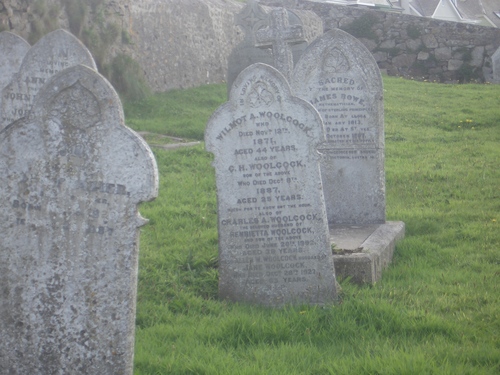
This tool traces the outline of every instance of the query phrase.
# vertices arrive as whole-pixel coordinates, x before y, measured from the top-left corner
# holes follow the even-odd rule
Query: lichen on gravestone
[[[0,130],[4,128],[16,120],[29,115],[32,106],[39,91],[49,78],[58,72],[75,65],[80,64],[88,66],[93,69],[97,70],[94,60],[86,47],[75,37],[67,31],[60,29],[47,34],[34,45],[27,52],[17,73],[12,80],[2,91],[2,99],[0,111],[1,115],[0,122]]]
[[[372,55],[360,41],[342,30],[336,29],[324,34],[308,47],[294,69],[291,84],[294,94],[314,105],[323,118],[326,141],[320,145],[322,179],[329,224],[352,225],[385,223],[384,127],[382,79],[376,62]]]
[[[207,125],[205,136],[206,148],[213,153],[217,187],[219,242],[219,294],[222,299],[272,306],[294,303],[323,304],[333,302],[337,295],[324,201],[316,148],[324,136],[321,118],[311,104],[291,95],[289,86],[282,74],[270,66],[262,64],[253,64],[239,75],[232,88],[229,102],[220,107],[212,116]]]
[[[138,261],[138,228],[146,222],[138,212],[138,203],[155,199],[158,191],[158,174],[155,160],[149,147],[137,134],[125,126],[120,100],[111,85],[97,72],[85,66],[79,65],[61,71],[48,80],[35,100],[30,116],[16,121],[0,132],[0,230],[2,237],[0,244],[0,333],[0,374],[16,375],[35,374],[132,374]]]

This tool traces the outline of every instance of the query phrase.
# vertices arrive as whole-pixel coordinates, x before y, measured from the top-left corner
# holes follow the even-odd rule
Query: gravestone
[[[0,33],[0,89],[2,89],[9,84],[14,74],[17,73],[21,65],[23,59],[30,47],[30,45],[22,38],[10,32],[5,31]]]
[[[383,99],[382,79],[376,62],[371,54],[361,42],[342,30],[331,30],[311,44],[296,66],[291,84],[295,95],[307,100],[315,106],[322,116],[325,126],[326,142],[321,145],[322,161],[321,165],[328,219],[330,224],[368,224],[385,222],[384,134]]]
[[[274,66],[274,61],[271,42],[263,43],[258,43],[257,38],[257,33],[261,30],[268,28],[271,21],[270,15],[274,8],[262,6],[254,0],[250,0],[242,10],[235,18],[236,24],[241,27],[244,33],[244,39],[232,52],[228,58],[228,75],[227,79],[228,87],[228,93],[234,81],[240,72],[250,65],[259,62]],[[305,49],[310,42],[323,33],[323,26],[322,21],[314,12],[302,10],[286,10],[287,18],[283,21],[288,23],[290,28],[302,28],[302,40],[288,45],[291,49],[294,63],[298,60]]]
[[[0,244],[0,374],[11,375],[40,374],[132,374],[138,258],[138,228],[146,222],[138,213],[137,204],[156,198],[158,186],[156,162],[147,144],[135,133],[125,126],[120,100],[110,84],[93,69],[79,65],[64,70],[53,76],[39,92],[30,115],[13,123],[0,132],[0,232],[2,236]]]
[[[272,11],[270,15],[270,24],[268,28],[258,30],[255,35],[257,47],[271,47],[273,56],[274,66],[277,69],[284,75],[287,80],[290,80],[291,75],[293,68],[293,59],[292,50],[290,44],[296,44],[304,42],[303,29],[301,25],[289,25],[287,12],[283,7]]]
[[[17,73],[21,65],[22,61],[30,46],[24,39],[10,32],[5,31],[0,33],[0,93],[4,87],[8,85],[12,79],[14,74]],[[0,109],[2,98],[0,95]]]
[[[52,32],[44,36],[33,46],[29,49],[24,58],[18,73],[14,77],[12,81],[2,90],[2,100],[0,130],[4,128],[12,122],[18,119],[28,115],[32,105],[38,92],[47,80],[56,73],[71,66],[79,64],[85,65],[97,70],[95,63],[88,49],[75,37],[67,31],[61,29]]]
[[[321,155],[321,171],[328,221],[331,229],[332,241],[340,252],[361,253],[357,268],[349,271],[343,263],[344,258],[334,257],[335,266],[339,275],[351,276],[354,281],[375,282],[380,275],[380,270],[386,267],[394,249],[395,238],[401,238],[405,226],[401,223],[386,223],[385,208],[384,134],[383,91],[382,80],[376,61],[366,47],[354,37],[339,29],[327,32],[308,47],[295,67],[291,83],[294,94],[306,100],[315,106],[323,118],[326,142],[322,142],[318,149]],[[380,240],[365,243],[375,232]],[[358,256],[347,256],[351,261]],[[384,235],[379,236],[381,230]]]
[[[500,47],[499,47],[492,56],[493,77],[493,83],[500,83]]]
[[[221,299],[277,306],[287,303],[304,303],[321,304],[333,301],[337,295],[316,147],[323,135],[322,122],[316,110],[308,103],[291,95],[288,83],[278,71],[268,65],[254,64],[239,75],[232,88],[229,102],[220,107],[209,120],[205,135],[206,148],[216,156],[213,163],[216,172],[218,208],[219,246],[219,292]]]

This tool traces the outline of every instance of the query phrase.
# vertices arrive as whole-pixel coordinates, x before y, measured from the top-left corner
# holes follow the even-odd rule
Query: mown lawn
[[[153,148],[160,172],[160,195],[156,200],[141,206],[141,213],[151,221],[141,232],[140,263],[136,333],[135,374],[358,374],[500,374],[500,132],[500,85],[441,85],[384,77],[385,91],[387,219],[406,222],[406,237],[398,246],[391,266],[375,286],[358,286],[342,280],[343,295],[341,304],[324,307],[300,306],[272,309],[218,301],[217,292],[217,233],[215,179],[211,155],[204,151],[203,145],[172,151]],[[203,140],[204,127],[212,111],[225,100],[226,86],[217,85],[157,95],[141,102],[125,104],[127,123],[134,129],[198,140]]]

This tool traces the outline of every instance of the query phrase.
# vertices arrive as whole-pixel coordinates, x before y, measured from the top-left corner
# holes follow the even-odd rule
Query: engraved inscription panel
[[[220,293],[222,298],[271,305],[296,302],[325,303],[333,300],[336,294],[333,267],[323,198],[319,173],[318,155],[315,149],[322,132],[322,124],[317,112],[308,104],[296,98],[291,97],[284,79],[275,69],[263,64],[257,64],[248,68],[237,78],[231,94],[231,101],[219,109],[212,117],[208,124],[205,138],[208,150],[214,153],[218,195],[220,274]]]

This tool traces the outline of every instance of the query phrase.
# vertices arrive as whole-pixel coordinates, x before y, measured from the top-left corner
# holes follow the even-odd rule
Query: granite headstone
[[[132,374],[138,261],[138,228],[146,222],[138,213],[137,204],[156,198],[158,186],[157,166],[152,152],[142,138],[125,126],[120,100],[111,85],[95,71],[85,66],[79,65],[64,70],[53,76],[39,92],[30,115],[13,123],[0,132],[0,282],[0,375]]]
[[[88,49],[75,37],[67,31],[60,29],[47,34],[43,37],[34,45],[29,49],[24,58],[19,71],[12,80],[2,91],[0,130],[4,128],[12,122],[18,119],[28,115],[32,105],[39,90],[49,78],[58,72],[71,66],[79,64],[85,65],[97,70],[95,63]]]
[[[289,86],[282,74],[270,66],[263,64],[256,64],[247,68],[239,75],[232,88],[229,102],[220,107],[209,120],[205,134],[206,148],[215,155],[214,165],[217,185],[219,241],[219,294],[222,299],[276,306],[291,303],[306,303],[319,304],[333,302],[337,293],[316,147],[324,136],[321,118],[312,105],[291,95]]]
[[[372,55],[360,41],[342,30],[331,30],[310,45],[296,65],[291,83],[294,94],[312,103],[320,113],[324,121],[326,141],[320,146],[322,178],[329,224],[373,224],[385,222],[384,130],[382,79],[376,62]]]

